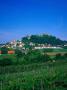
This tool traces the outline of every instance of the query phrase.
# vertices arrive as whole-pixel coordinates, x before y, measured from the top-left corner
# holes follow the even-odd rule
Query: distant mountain
[[[31,42],[37,44],[51,44],[52,46],[63,45],[67,43],[67,41],[64,41],[60,39],[55,37],[55,36],[43,34],[44,35],[35,35],[27,36],[22,38],[22,42],[26,43],[30,43]]]

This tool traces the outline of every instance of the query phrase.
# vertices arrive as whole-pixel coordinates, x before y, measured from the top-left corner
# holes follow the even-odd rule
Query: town
[[[37,42],[36,43],[36,39],[33,43],[33,38],[31,42],[30,39],[31,39],[33,35],[31,36],[29,36],[23,37],[23,40],[14,40],[10,42],[8,42],[4,44],[0,44],[0,48],[2,48],[4,47],[8,48],[8,54],[13,54],[16,52],[13,50],[18,49],[22,51],[25,51],[30,49],[34,50],[41,49],[62,49],[62,48],[67,46],[67,42],[63,43],[65,44],[59,44],[61,45],[58,44],[52,45],[51,42],[49,43],[48,44],[46,40],[45,44],[43,41],[43,43],[39,42],[41,43]],[[53,36],[46,35],[44,33],[44,37],[43,38],[47,40],[49,37],[53,38]],[[39,36],[37,37],[41,39],[42,35],[41,38],[38,34],[37,36]],[[0,54],[2,54],[2,52],[0,49]],[[24,41],[25,39],[24,38],[28,39],[26,40],[28,41]],[[34,37],[35,38],[36,38],[35,34]],[[50,38],[49,41],[51,40]],[[47,36],[47,38],[45,37]],[[60,40],[59,39],[59,41],[60,41]]]

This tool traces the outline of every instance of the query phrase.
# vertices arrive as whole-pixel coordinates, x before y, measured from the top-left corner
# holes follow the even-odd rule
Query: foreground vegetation
[[[63,54],[57,51],[54,52],[53,50],[37,50],[31,51],[31,50],[26,53],[22,53],[21,51],[16,50],[16,53],[12,55],[8,55],[6,54],[0,55],[0,90],[67,90],[67,54],[65,51]],[[55,55],[54,55],[51,53],[56,53]],[[50,53],[52,54],[50,56],[49,53]]]
[[[63,61],[59,67],[59,62],[55,63],[57,64],[50,63],[52,64],[48,63],[46,65],[44,64],[39,64],[39,68],[38,66],[37,68],[38,64],[31,65],[27,66],[23,66],[24,68],[25,69],[21,69],[22,67],[20,64],[19,68],[17,67],[19,66],[16,67],[15,72],[6,72],[9,70],[5,69],[6,70],[5,73],[1,73],[0,76],[0,86],[1,90],[67,90],[67,62],[64,62],[64,65],[63,63]],[[8,69],[11,68],[13,67],[9,67]],[[18,69],[20,69],[18,71],[17,69]],[[6,68],[8,67],[3,67]],[[16,73],[16,69],[17,71]]]

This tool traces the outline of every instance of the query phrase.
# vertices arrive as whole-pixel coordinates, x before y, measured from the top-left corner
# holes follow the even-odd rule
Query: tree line
[[[24,53],[20,50],[16,49],[15,52],[15,54],[13,58],[9,58],[7,55],[6,59],[4,56],[1,60],[0,58],[0,65],[2,66],[15,64],[14,65],[20,64],[24,65],[22,64],[26,64],[39,63],[43,63],[51,61],[50,62],[61,60],[67,60],[67,53],[63,54],[63,55],[59,53],[57,54],[52,58],[52,56],[49,56],[49,55],[44,52],[46,51],[41,52],[40,50],[30,50],[26,53]]]

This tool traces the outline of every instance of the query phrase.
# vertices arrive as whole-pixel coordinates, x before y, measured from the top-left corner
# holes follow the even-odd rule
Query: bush
[[[56,53],[55,60],[63,60],[65,57],[59,53],[57,55]]]
[[[8,48],[7,47],[3,47],[1,48],[2,54],[7,54],[8,52]]]
[[[23,50],[16,49],[15,51],[17,62],[16,60],[16,64],[21,64],[22,61],[21,58],[24,58],[25,55],[26,54],[21,51]]]
[[[8,58],[2,58],[4,59],[0,60],[0,66],[4,66],[11,65],[13,64],[12,60]]]
[[[51,60],[50,56],[46,54],[42,56],[44,62],[47,61]]]
[[[35,51],[29,51],[25,56],[25,58],[26,62],[30,63],[34,62],[38,62],[40,58],[39,58],[41,54],[38,50],[33,50]]]
[[[36,50],[28,52],[26,56],[25,57],[26,62],[30,63],[37,62],[35,63],[40,62],[45,62],[49,60],[51,60],[49,56],[46,54],[42,54],[39,50]]]
[[[64,57],[67,58],[67,53],[66,54],[65,52]]]

